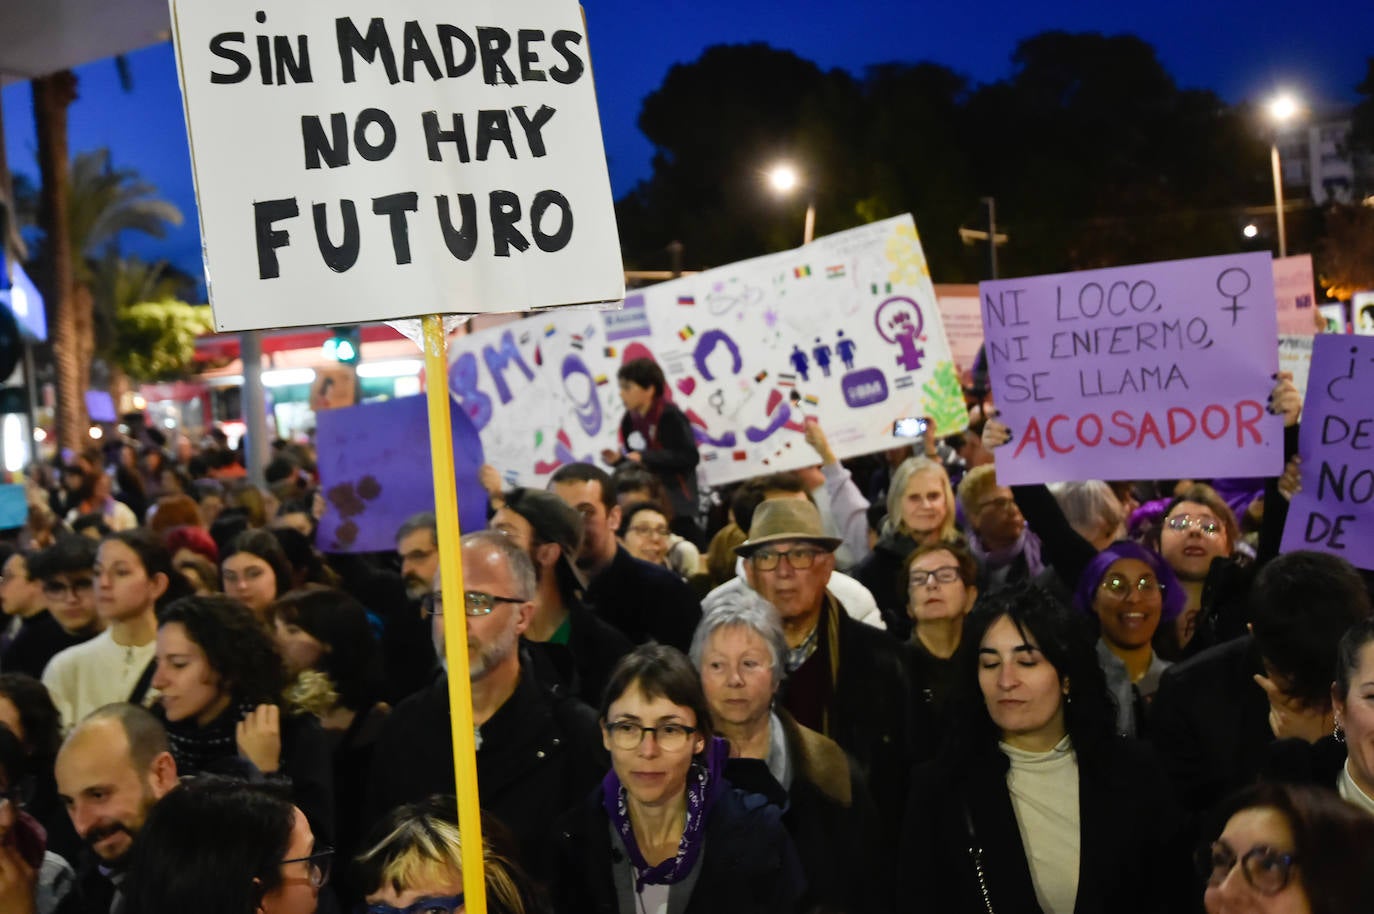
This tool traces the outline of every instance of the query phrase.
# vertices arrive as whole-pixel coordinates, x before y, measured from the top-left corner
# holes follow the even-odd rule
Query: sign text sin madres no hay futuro
[[[1236,476],[1276,474],[1282,467],[1281,421],[1264,408],[1277,364],[1272,272],[1268,254],[1245,254],[983,283],[980,287],[989,371],[994,397],[1015,439],[998,454],[998,477],[1012,484],[1082,478],[1153,478],[1161,475]]]
[[[374,315],[330,315],[331,322],[398,316],[394,301],[433,298],[437,290],[480,293],[460,310],[504,310],[620,297],[606,269],[579,285],[575,263],[592,248],[618,248],[584,35],[576,16],[562,28],[570,4],[539,0],[493,16],[520,21],[454,22],[452,4],[405,0],[390,17],[353,14],[360,2],[269,4],[251,14],[254,29],[243,27],[249,13],[213,10],[202,0],[179,0],[178,44],[210,266],[212,289],[223,294],[226,282],[258,296],[275,281],[299,294],[318,295],[320,281],[345,294],[359,277],[382,279],[391,310]],[[513,275],[510,266],[526,253],[573,284],[542,295],[539,281]],[[418,274],[412,296],[395,285],[405,273]],[[437,303],[407,307],[403,313],[450,310]],[[194,43],[187,34],[187,7],[196,7]],[[239,191],[232,201],[217,192],[227,179]]]

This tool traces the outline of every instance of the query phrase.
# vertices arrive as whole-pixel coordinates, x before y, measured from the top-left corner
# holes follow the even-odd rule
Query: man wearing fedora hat
[[[794,499],[765,500],[753,514],[747,540],[735,549],[744,559],[748,584],[778,610],[788,644],[787,675],[779,700],[798,722],[830,737],[857,759],[866,774],[879,810],[889,813],[883,824],[894,841],[900,826],[899,811],[913,757],[909,727],[909,683],[898,644],[883,633],[854,620],[825,588],[836,564],[833,553],[842,540],[826,535],[819,512],[809,501]]]

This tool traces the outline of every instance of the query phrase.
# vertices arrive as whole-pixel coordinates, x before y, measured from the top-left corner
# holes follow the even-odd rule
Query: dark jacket
[[[638,450],[642,464],[656,475],[662,482],[676,517],[695,519],[699,510],[696,468],[700,461],[700,456],[689,420],[677,406],[665,400],[659,421],[651,430],[647,446]],[[631,414],[627,411],[620,424],[620,440],[628,447],[629,437],[634,429]]]
[[[795,909],[806,883],[792,844],[780,820],[780,811],[762,797],[730,789],[723,791],[705,820],[703,849],[696,881],[685,914],[788,914]],[[609,820],[602,804],[602,788],[597,786],[582,804],[566,813],[554,826],[552,854],[547,869],[555,910],[563,914],[616,914],[619,910],[612,869],[622,853],[612,842]]]
[[[637,645],[653,640],[687,652],[701,614],[700,605],[687,584],[667,569],[635,558],[622,546],[617,545],[616,554],[610,565],[594,577],[582,597],[602,619],[617,629]]]
[[[888,633],[900,642],[909,638],[913,624],[907,613],[907,593],[900,581],[906,557],[917,547],[917,543],[905,534],[887,533],[876,543],[872,552],[853,570],[852,575],[872,593],[882,615]]]
[[[912,638],[901,646],[911,685],[911,733],[913,756],[917,762],[935,758],[950,728],[952,697],[956,689],[958,667],[955,658],[942,658],[934,656],[914,634]]]
[[[521,642],[536,660],[536,676],[548,685],[561,685],[568,693],[595,708],[599,706],[602,692],[616,663],[634,647],[629,639],[617,629],[600,618],[578,601],[573,601],[568,610],[568,639],[566,644],[528,641]]]
[[[86,633],[72,634],[64,630],[49,611],[45,610],[23,620],[19,631],[0,657],[0,669],[7,673],[25,673],[40,680],[48,662],[56,653],[89,640],[100,632],[94,624]]]
[[[481,745],[475,755],[481,804],[511,830],[532,857],[547,834],[551,818],[579,801],[609,768],[609,756],[603,747],[596,713],[558,687],[540,684],[532,674],[528,654],[521,655],[521,681],[510,698],[480,729]],[[396,806],[455,791],[455,782],[447,676],[441,676],[435,683],[398,705],[385,722],[373,754],[371,787],[367,802],[367,821],[374,823]]]
[[[911,730],[910,685],[900,647],[885,633],[855,620],[831,597],[819,621],[822,637],[826,637],[826,613],[838,614],[838,671],[828,713],[828,724],[825,734],[857,760],[880,814],[888,847],[896,840],[901,805],[906,794],[909,771],[914,755]],[[785,683],[780,705],[792,710],[787,703]],[[826,650],[835,650],[834,645],[826,644]]]
[[[858,765],[832,740],[799,724],[783,709],[775,711],[782,724],[792,776],[791,788],[785,791],[772,776],[765,762],[755,759],[730,758],[725,769],[726,778],[739,789],[765,796],[783,812],[782,821],[794,843],[808,883],[800,910],[852,914],[889,911],[891,906],[890,849],[880,841],[878,813]]]
[[[1257,778],[1274,737],[1268,721],[1269,705],[1264,691],[1252,680],[1255,674],[1264,672],[1260,656],[1250,635],[1221,644],[1164,671],[1150,710],[1150,735],[1183,806],[1195,814],[1203,812]]]
[[[992,746],[983,754],[956,764],[946,757],[920,766],[914,771],[899,859],[899,910],[959,914],[985,914],[990,909],[1000,914],[1041,914],[1007,783],[1009,759]],[[1110,744],[1101,758],[1079,757],[1080,860],[1075,914],[1164,914],[1191,908],[1200,892],[1190,874],[1183,818],[1172,800],[1157,757],[1147,744],[1121,738]],[[970,846],[982,848],[981,866],[989,897],[984,901]]]

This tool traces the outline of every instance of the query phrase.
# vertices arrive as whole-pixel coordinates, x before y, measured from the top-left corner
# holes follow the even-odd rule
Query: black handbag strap
[[[968,852],[974,865],[980,892],[987,914],[995,914],[991,901],[983,866],[983,851],[978,841],[972,817],[966,800],[961,799],[961,808],[969,841]]]

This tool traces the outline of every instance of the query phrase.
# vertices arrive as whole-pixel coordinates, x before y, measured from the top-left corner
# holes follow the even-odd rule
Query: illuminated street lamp
[[[1299,112],[1301,106],[1295,96],[1286,91],[1272,98],[1266,107],[1270,118],[1275,124],[1275,133],[1271,146],[1271,165],[1274,188],[1280,258],[1286,257],[1286,235],[1280,155],[1277,143],[1278,129],[1290,122]]]
[[[767,172],[768,183],[775,193],[781,196],[789,196],[802,185],[802,177],[796,168],[788,163],[779,163]],[[810,199],[808,204],[805,216],[803,244],[810,244],[814,238],[815,207],[814,199]]]

